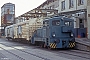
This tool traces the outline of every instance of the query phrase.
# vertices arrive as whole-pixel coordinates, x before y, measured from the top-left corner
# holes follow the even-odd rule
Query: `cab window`
[[[65,26],[71,26],[72,24],[73,23],[69,21],[65,21]]]
[[[52,20],[52,25],[56,25],[56,26],[60,25],[60,20],[54,20],[53,22]]]

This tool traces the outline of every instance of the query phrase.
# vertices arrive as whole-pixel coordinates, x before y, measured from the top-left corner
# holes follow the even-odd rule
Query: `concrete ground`
[[[76,49],[88,51],[90,51],[90,39],[84,38],[75,38],[76,44]]]

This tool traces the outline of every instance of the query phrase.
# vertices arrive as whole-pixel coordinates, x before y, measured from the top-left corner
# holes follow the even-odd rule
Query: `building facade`
[[[63,14],[69,17],[74,19],[74,25],[75,31],[74,29],[75,37],[81,38],[83,38],[87,37],[87,31],[88,33],[87,29],[88,25],[87,27],[87,2],[88,4],[87,0],[60,0],[59,3],[60,4],[59,7],[59,13],[62,14]]]
[[[38,7],[37,8],[53,9],[57,9],[59,14],[64,15],[70,18],[73,18],[74,20],[74,26],[75,30],[74,28],[75,37],[81,38],[85,38],[86,37],[90,38],[90,35],[89,30],[90,32],[89,25],[89,15],[90,17],[89,11],[90,7],[89,9],[90,0],[48,0],[46,1]]]
[[[1,27],[3,27],[3,29],[1,29],[2,34],[0,35],[4,36],[5,32],[4,34],[5,27],[14,23],[15,15],[15,4],[9,3],[4,4],[1,8]]]

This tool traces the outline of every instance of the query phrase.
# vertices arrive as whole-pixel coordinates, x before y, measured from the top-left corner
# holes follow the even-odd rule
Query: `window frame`
[[[10,35],[10,28],[7,28],[7,35]]]
[[[49,20],[45,20],[47,21],[43,21],[43,26],[46,26],[44,27],[49,26]]]
[[[61,10],[65,10],[65,1],[62,1],[61,4]]]
[[[81,5],[85,4],[84,3],[84,0],[78,0],[78,6]]]
[[[74,0],[69,0],[69,8],[73,8],[74,6]]]
[[[66,26],[72,26],[72,21],[65,21],[64,23],[65,27]],[[65,23],[69,23],[67,24],[65,24]]]
[[[52,22],[52,26],[60,26],[60,20],[53,20]]]

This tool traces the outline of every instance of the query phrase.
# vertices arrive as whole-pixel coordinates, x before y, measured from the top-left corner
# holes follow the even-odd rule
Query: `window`
[[[22,33],[22,27],[19,25],[17,29],[18,35],[21,35]]]
[[[65,26],[71,26],[72,24],[72,22],[66,21],[65,22]]]
[[[48,21],[44,21],[43,24],[45,26],[49,26],[49,21],[47,20]]]
[[[78,0],[78,5],[83,5],[84,4],[84,0]]]
[[[69,0],[69,8],[72,8],[74,5],[73,0]]]
[[[54,20],[53,22],[52,20],[52,25],[56,25],[56,26],[60,25],[60,20]]]
[[[80,23],[82,23],[82,19],[80,19]]]
[[[52,9],[52,6],[50,6],[50,9]]]
[[[65,1],[62,1],[61,4],[61,10],[65,10]]]
[[[7,31],[7,35],[11,34],[10,33],[10,29],[8,27]]]
[[[10,23],[13,19],[13,15],[12,14],[8,14],[7,16],[6,14],[6,18]]]
[[[84,28],[84,20],[83,19],[79,19],[79,28]]]
[[[17,29],[17,36],[18,34],[18,27]]]

